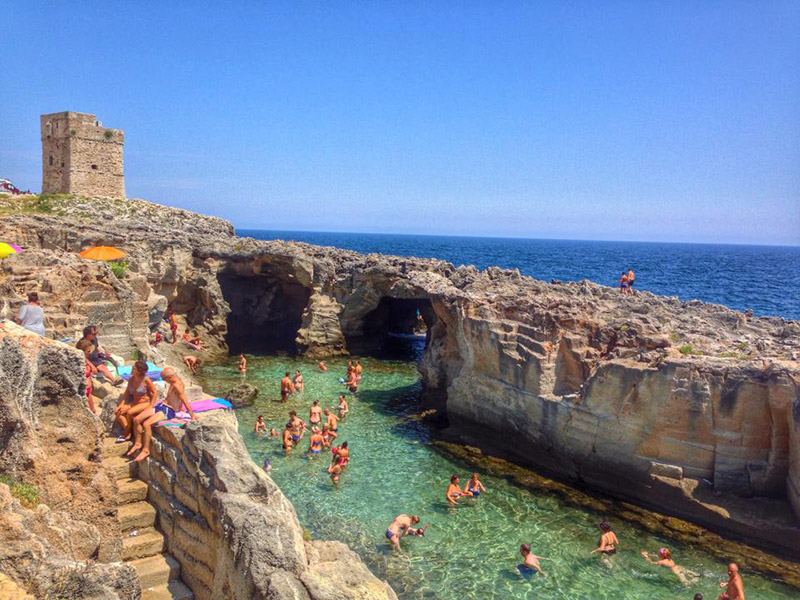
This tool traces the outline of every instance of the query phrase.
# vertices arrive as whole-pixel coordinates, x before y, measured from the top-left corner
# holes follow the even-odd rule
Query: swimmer
[[[745,600],[745,595],[743,587],[743,581],[736,563],[730,563],[728,566],[728,581],[719,583],[720,588],[726,588],[726,591],[719,596],[719,600]]]
[[[341,460],[341,456],[335,455],[331,464],[326,471],[331,475],[331,480],[334,485],[338,485],[342,471]]]
[[[323,441],[323,446],[327,448],[330,447],[331,443],[338,437],[338,434],[330,431],[327,425],[323,425],[322,431]]]
[[[468,491],[462,491],[459,486],[460,478],[459,476],[454,474],[451,477],[449,485],[446,492],[446,498],[451,506],[455,506],[461,497],[472,497],[472,493]]]
[[[323,372],[325,372],[329,369],[328,368],[324,363],[325,362],[321,361],[318,364],[318,369]]]
[[[182,357],[182,361],[190,370],[192,374],[197,374],[197,365],[201,362],[199,358],[190,355],[186,355]]]
[[[295,391],[300,392],[304,392],[304,381],[302,376],[300,370],[296,370],[295,375],[293,379],[293,383]]]
[[[484,494],[487,490],[479,480],[477,473],[473,473],[470,480],[467,483],[463,491],[464,494],[470,494],[473,498],[477,498],[483,491]]]
[[[271,460],[269,458],[265,458],[263,462],[263,463],[262,467],[264,471],[268,472],[272,470]]]
[[[522,575],[530,575],[538,573],[544,577],[548,577],[541,569],[539,560],[546,559],[546,557],[537,556],[532,553],[530,544],[525,543],[520,546],[520,553],[523,557],[523,563],[517,566]]]
[[[642,556],[650,563],[656,565],[665,567],[671,570],[678,578],[681,583],[685,585],[691,583],[687,575],[691,577],[698,577],[698,575],[687,569],[676,564],[672,558],[671,552],[666,548],[661,548],[658,552],[658,561],[653,561],[649,556],[649,554],[646,550],[641,552]]]
[[[239,358],[239,362],[238,369],[240,373],[244,375],[246,373],[247,369],[247,361],[244,355],[245,354],[240,354]]]
[[[287,454],[292,450],[293,446],[292,431],[292,427],[291,423],[287,423],[284,429],[282,437],[282,441],[284,450]]]
[[[281,380],[280,386],[281,394],[281,401],[286,402],[289,396],[294,393],[294,386],[290,377],[290,374],[287,370],[284,377]]]
[[[326,424],[329,430],[335,434],[338,430],[338,423],[339,417],[333,414],[330,410],[326,408],[324,412],[326,419]]]
[[[254,430],[256,434],[260,435],[267,432],[267,427],[263,419],[263,415],[258,415],[255,424]]]
[[[309,439],[310,444],[307,453],[314,454],[320,454],[322,450],[324,439],[318,427],[312,427],[312,434]]]
[[[606,556],[616,554],[619,544],[619,540],[611,528],[610,524],[606,521],[602,521],[599,525],[602,534],[597,547],[590,553],[593,554],[599,552]]]
[[[386,538],[391,542],[397,550],[400,550],[399,539],[410,534],[414,535],[418,532],[410,526],[419,523],[420,519],[415,515],[409,516],[405,514],[399,514],[392,522],[385,533]]]
[[[344,394],[340,394],[339,397],[338,411],[339,415],[338,416],[340,420],[344,418],[349,411],[348,403],[346,401]]]
[[[321,423],[322,419],[322,409],[319,405],[318,400],[314,400],[310,408],[309,413],[309,423],[313,426],[317,426]]]
[[[269,431],[269,434],[268,434],[270,438],[275,438],[279,437],[279,433],[278,432],[275,428],[271,428]]]

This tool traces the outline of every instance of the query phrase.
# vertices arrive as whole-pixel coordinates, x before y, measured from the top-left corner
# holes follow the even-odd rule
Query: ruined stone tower
[[[66,193],[87,196],[125,198],[123,166],[123,154],[124,134],[121,130],[104,128],[94,115],[72,112],[61,112],[41,116],[41,128],[43,159],[43,172],[42,193]]]

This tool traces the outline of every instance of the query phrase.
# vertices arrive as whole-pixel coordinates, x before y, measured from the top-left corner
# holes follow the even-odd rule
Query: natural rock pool
[[[267,457],[273,464],[272,476],[296,508],[299,519],[315,538],[340,540],[356,551],[379,577],[386,578],[402,599],[520,599],[535,598],[560,600],[609,599],[690,599],[699,591],[708,599],[716,599],[727,567],[723,562],[707,558],[702,552],[653,535],[608,515],[601,515],[562,503],[556,496],[521,488],[506,480],[482,474],[480,478],[489,492],[452,510],[443,497],[451,474],[460,473],[463,487],[471,469],[440,454],[432,444],[428,427],[416,420],[421,389],[415,365],[410,361],[363,359],[364,377],[357,397],[348,394],[350,413],[339,429],[339,442],[348,440],[352,458],[337,490],[325,471],[331,455],[307,456],[308,433],[287,458],[278,439],[253,434],[255,418],[261,413],[268,425],[281,431],[292,408],[306,421],[312,400],[333,409],[342,386],[337,382],[346,372],[347,359],[327,360],[329,372],[320,372],[315,361],[272,356],[250,358],[246,381],[261,389],[255,405],[237,411],[241,433],[254,461],[260,466]],[[424,523],[431,523],[424,538],[405,538],[401,555],[391,550],[383,532],[399,513],[418,514]],[[639,553],[644,549],[654,553],[662,545],[672,550],[677,563],[701,575],[696,584],[684,587],[669,570],[647,564]],[[202,368],[200,380],[208,391],[223,391],[241,381],[235,358]],[[747,596],[764,600],[797,598],[797,590],[743,570]],[[590,553],[599,538],[597,525],[604,517],[611,521],[622,547],[609,566]],[[548,576],[525,579],[516,573],[519,544],[530,542],[534,553],[549,558],[541,563]],[[279,381],[285,371],[302,370],[307,390],[284,403],[279,403]]]

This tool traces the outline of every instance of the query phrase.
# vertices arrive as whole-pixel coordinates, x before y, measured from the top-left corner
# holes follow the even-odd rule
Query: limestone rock
[[[223,398],[229,401],[236,408],[240,408],[252,405],[260,392],[256,386],[246,383],[242,383],[227,391],[223,396]]]
[[[376,578],[366,567],[357,555],[344,544],[332,541],[311,541],[307,546],[310,559],[309,569],[302,574],[300,578],[313,600],[398,600],[395,592],[384,582]]]

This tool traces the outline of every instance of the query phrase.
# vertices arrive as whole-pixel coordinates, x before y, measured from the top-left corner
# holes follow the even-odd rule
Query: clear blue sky
[[[42,187],[38,114],[66,110],[96,113],[105,125],[125,129],[127,194],[225,217],[241,228],[426,233],[531,237],[800,244],[800,1],[573,2],[295,2],[279,3],[45,2],[0,0],[0,74],[0,176],[37,191]]]

